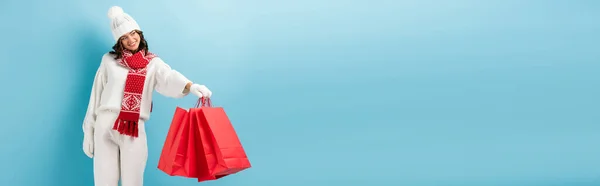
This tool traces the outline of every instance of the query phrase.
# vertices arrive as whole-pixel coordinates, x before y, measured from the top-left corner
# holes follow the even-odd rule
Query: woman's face
[[[127,49],[131,51],[137,51],[138,48],[140,43],[140,35],[135,31],[130,31],[132,32],[123,35],[120,39],[122,46]]]

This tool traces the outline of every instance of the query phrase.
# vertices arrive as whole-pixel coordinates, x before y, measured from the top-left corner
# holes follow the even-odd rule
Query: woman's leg
[[[148,149],[147,151],[147,141],[145,129],[145,125],[144,121],[140,120],[139,122],[138,129],[139,130],[137,138],[132,137],[123,135],[121,138],[121,146],[120,150],[121,154],[121,178],[122,186],[142,186],[143,184],[144,171],[146,167]]]
[[[117,116],[115,113],[108,112],[98,114],[94,129],[94,155],[93,159],[94,171],[94,178],[95,186],[118,186],[119,176],[120,172],[119,167],[119,145],[115,137],[118,133],[115,134],[112,129],[114,121]]]

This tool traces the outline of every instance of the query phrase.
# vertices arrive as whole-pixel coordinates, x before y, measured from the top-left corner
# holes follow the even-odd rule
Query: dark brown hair
[[[119,39],[113,47],[112,46],[113,51],[111,51],[108,53],[115,55],[115,59],[118,59],[122,57],[124,48],[121,43],[121,39],[119,37]],[[144,51],[148,52],[148,46],[147,42],[144,37],[143,32],[140,30],[136,30],[134,31],[140,35],[140,40],[141,40],[137,50],[135,51],[131,51],[134,53],[140,50],[144,50]]]

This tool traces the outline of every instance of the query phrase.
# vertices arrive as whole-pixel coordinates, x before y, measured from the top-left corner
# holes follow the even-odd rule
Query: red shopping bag
[[[197,169],[195,145],[197,145],[195,136],[197,132],[194,130],[190,130],[190,116],[188,111],[182,108],[177,107],[166,139],[159,159],[158,168],[169,175],[174,176],[180,176],[194,178],[197,176]]]
[[[196,160],[198,164],[198,182],[217,179],[240,172],[251,167],[251,165],[243,147],[227,115],[222,107],[212,107],[209,98],[202,98],[198,101],[203,103],[198,109],[199,104],[194,108],[190,109],[190,120],[191,128],[199,133],[194,137],[198,138],[196,152],[198,156]]]

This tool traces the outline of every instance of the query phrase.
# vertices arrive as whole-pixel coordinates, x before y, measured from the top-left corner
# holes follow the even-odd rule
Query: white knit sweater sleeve
[[[156,75],[155,73],[156,82],[155,89],[158,93],[168,97],[177,98],[181,98],[186,96],[189,92],[183,93],[184,89],[187,83],[192,82],[183,75],[177,71],[173,69],[161,59],[158,57],[154,58],[156,65]]]
[[[106,71],[104,65],[103,60],[96,72],[91,91],[88,105],[82,127],[84,132],[90,132],[94,129],[94,125],[96,120],[96,113],[100,105],[102,93],[107,81],[106,76]]]

